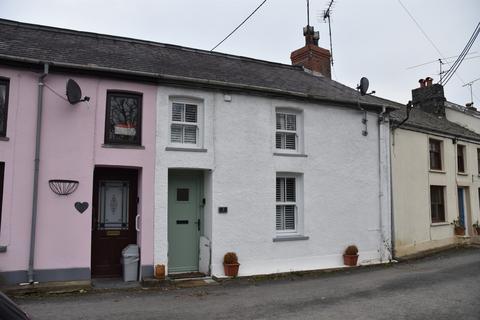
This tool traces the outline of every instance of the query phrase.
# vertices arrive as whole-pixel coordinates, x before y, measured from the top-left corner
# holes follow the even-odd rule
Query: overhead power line
[[[464,48],[460,55],[447,72],[444,78],[442,79],[441,84],[445,86],[451,78],[455,73],[462,62],[475,41],[480,32],[480,22],[479,22],[476,27],[471,37]]]
[[[252,16],[265,4],[267,0],[264,0],[254,11],[241,22],[238,26],[221,41],[215,46],[209,51],[213,51],[225,41],[242,26],[248,19]]]
[[[443,55],[435,44],[423,29],[410,12],[405,6],[402,2],[401,0],[398,0],[399,3],[412,20],[424,36],[434,48],[441,57],[443,57]]]
[[[401,6],[424,36],[437,52],[440,56],[443,61],[443,55],[439,49],[427,34],[413,16],[410,12],[402,2],[401,0],[397,0]],[[462,84],[466,84],[464,80],[462,79],[458,73],[454,72],[455,76],[460,80]],[[447,62],[448,66],[452,64]],[[476,97],[477,98],[475,94],[472,95]]]

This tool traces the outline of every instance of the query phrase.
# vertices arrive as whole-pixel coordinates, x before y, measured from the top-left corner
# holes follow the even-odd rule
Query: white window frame
[[[276,236],[301,235],[303,232],[303,174],[279,172],[276,174],[275,185],[275,221],[274,225]],[[295,201],[277,201],[277,196],[276,192],[277,180],[277,179],[281,178],[286,179],[291,178],[295,179]],[[295,229],[285,229],[277,230],[277,206],[286,206],[288,205],[293,205],[295,209],[294,220]]]
[[[274,139],[275,153],[290,153],[299,154],[303,153],[303,114],[302,110],[292,108],[284,107],[275,107],[274,126],[275,130]],[[294,133],[295,135],[295,149],[277,148],[277,133],[283,134]],[[277,114],[291,115],[295,116],[295,130],[281,129],[277,128]]]
[[[455,147],[456,163],[456,168],[457,174],[464,175],[466,175],[468,171],[467,151],[467,144],[457,143],[457,146]],[[464,171],[459,171],[458,168],[458,147],[460,146],[462,150],[462,154]]]
[[[169,102],[169,116],[168,139],[168,144],[173,147],[190,148],[201,148],[203,145],[203,110],[204,106],[203,104],[203,100],[199,99],[179,97],[170,97]],[[178,121],[173,121],[173,108],[174,104],[193,105],[197,106],[197,115],[196,122]],[[176,142],[172,142],[172,128],[174,125],[181,126],[183,130],[182,136],[184,136],[184,128],[188,126],[195,127],[196,133],[196,143]],[[184,108],[183,114],[185,114],[185,110]]]

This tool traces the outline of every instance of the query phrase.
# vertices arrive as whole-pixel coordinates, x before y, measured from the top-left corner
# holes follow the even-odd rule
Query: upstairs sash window
[[[298,141],[297,126],[297,117],[295,114],[283,113],[276,113],[276,149],[297,150]]]
[[[438,140],[432,139],[430,139],[429,142],[430,167],[430,169],[435,170],[442,170],[442,142]]]
[[[170,142],[174,143],[196,145],[198,142],[198,135],[199,131],[198,120],[198,106],[194,104],[172,102],[172,107],[171,130]]]

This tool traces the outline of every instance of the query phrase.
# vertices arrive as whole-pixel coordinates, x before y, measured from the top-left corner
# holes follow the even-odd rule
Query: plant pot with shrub
[[[474,228],[475,228],[477,235],[480,235],[480,225],[478,220],[472,225],[473,227]]]
[[[240,264],[238,262],[238,258],[235,252],[227,252],[224,256],[223,264],[224,266],[224,272],[226,276],[233,277],[237,277],[239,268]]]
[[[455,235],[460,236],[464,236],[465,234],[465,228],[461,223],[459,217],[458,219],[454,219],[452,223],[451,223],[454,227],[454,231]]]
[[[353,245],[349,245],[345,250],[343,255],[344,263],[345,265],[350,266],[355,266],[357,265],[358,257],[358,250],[357,246]]]

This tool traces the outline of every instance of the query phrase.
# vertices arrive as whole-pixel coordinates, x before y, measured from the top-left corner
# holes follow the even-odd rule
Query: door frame
[[[99,192],[100,190],[99,185],[100,181],[108,180],[112,181],[125,180],[130,180],[129,193],[129,199],[128,208],[129,212],[128,223],[129,227],[126,232],[120,230],[118,235],[127,237],[128,244],[138,244],[136,225],[136,219],[138,212],[137,208],[139,196],[138,194],[139,174],[139,170],[134,168],[112,167],[95,167],[93,177],[92,209],[91,226],[91,258],[90,265],[92,277],[121,277],[121,264],[118,271],[118,265],[112,265],[112,269],[116,266],[116,272],[108,274],[99,271],[94,264],[97,255],[101,254],[96,237],[108,237],[108,232],[118,230],[97,230],[96,223],[98,219],[100,198]],[[120,262],[121,251],[118,258]],[[114,241],[113,237],[111,240]]]
[[[169,274],[182,273],[199,272],[200,246],[200,238],[202,235],[204,228],[204,206],[201,205],[203,200],[201,199],[205,199],[204,190],[204,174],[203,170],[191,169],[169,169],[168,172],[167,197],[167,246],[168,266],[167,270]],[[195,270],[181,271],[170,271],[170,253],[169,255],[170,247],[170,237],[171,233],[170,226],[171,216],[170,209],[170,205],[168,202],[170,198],[170,183],[171,179],[176,177],[179,178],[191,178],[196,180],[197,187],[198,191],[198,208],[196,211],[196,218],[200,223],[200,227],[195,237],[195,241],[193,245],[196,248],[197,252],[196,266]]]
[[[472,234],[473,234],[473,229],[471,225],[472,224],[471,219],[470,196],[470,188],[466,186],[457,186],[457,191],[458,211],[458,215],[460,222],[461,220],[460,200],[462,200],[463,214],[463,225],[465,228],[465,235],[468,236]],[[460,192],[462,195],[462,199],[460,199]]]

